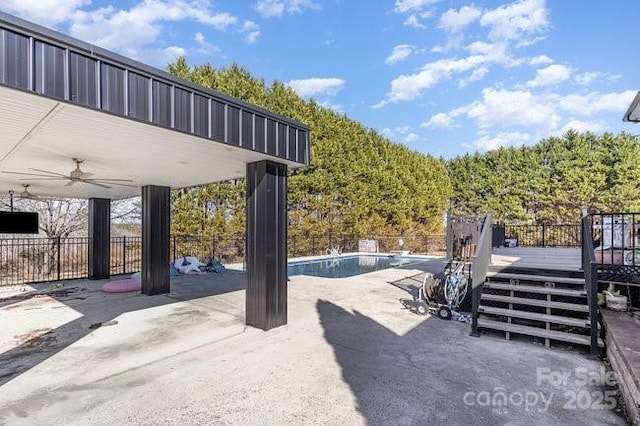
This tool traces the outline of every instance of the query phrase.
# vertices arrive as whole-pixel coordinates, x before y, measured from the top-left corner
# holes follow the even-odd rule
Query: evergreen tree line
[[[581,133],[571,130],[560,137],[550,137],[533,146],[504,148],[481,154],[477,153],[460,156],[447,162],[447,167],[454,194],[452,202],[454,211],[463,214],[482,214],[490,209],[497,220],[513,223],[579,223],[582,207],[587,207],[590,212],[640,212],[640,137],[625,133],[597,135],[591,132]]]
[[[255,78],[246,70],[236,65],[225,68],[215,69],[208,64],[191,67],[181,58],[167,67],[170,73],[307,124],[311,129],[311,165],[291,171],[288,179],[289,219],[289,235],[307,238],[320,238],[329,234],[354,236],[425,235],[443,232],[443,213],[448,206],[451,190],[444,161],[412,151],[402,145],[394,143],[376,132],[341,114],[319,105],[316,101],[303,99],[287,86],[277,81],[267,86],[264,81]],[[172,202],[172,233],[186,235],[209,235],[242,238],[245,231],[245,179],[230,181],[174,191]]]
[[[167,67],[170,73],[307,124],[311,129],[311,166],[291,171],[288,182],[289,214],[289,235],[307,238],[320,238],[328,234],[361,236],[424,235],[444,232],[443,215],[450,206],[456,214],[482,215],[490,209],[498,221],[532,223],[576,223],[581,217],[581,207],[586,206],[592,211],[640,211],[640,138],[626,133],[600,135],[570,131],[560,137],[550,137],[533,146],[502,148],[484,153],[467,154],[447,161],[412,151],[351,119],[319,104],[314,100],[304,100],[286,85],[276,81],[269,85],[237,65],[216,69],[208,64],[190,67],[182,57]],[[208,235],[242,239],[245,231],[245,185],[244,178],[174,191],[172,202],[172,233],[179,235]]]

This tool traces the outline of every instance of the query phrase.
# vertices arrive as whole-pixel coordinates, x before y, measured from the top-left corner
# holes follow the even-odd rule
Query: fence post
[[[126,252],[126,236],[123,236],[122,250],[123,270],[123,274],[126,274],[127,269],[126,268],[126,257],[127,259]]]
[[[543,221],[542,226],[542,247],[545,247],[545,224]]]
[[[60,281],[61,277],[61,267],[60,263],[61,259],[61,239],[59,235],[56,239],[57,239],[57,258],[56,262],[57,266],[57,281]]]
[[[176,258],[176,237],[174,234],[173,239],[173,260],[177,259]]]
[[[425,237],[425,254],[428,255],[429,255],[429,237],[427,234]]]

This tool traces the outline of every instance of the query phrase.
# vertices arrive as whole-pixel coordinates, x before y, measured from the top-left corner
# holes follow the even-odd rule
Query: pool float
[[[198,258],[191,256],[186,256],[179,258],[174,261],[174,266],[180,273],[185,274],[191,272],[200,272],[200,266],[205,266],[205,264],[201,263]]]
[[[130,279],[124,279],[112,281],[105,283],[102,287],[102,291],[110,293],[120,293],[127,292],[140,291],[142,286],[141,284],[141,280],[137,279]]]

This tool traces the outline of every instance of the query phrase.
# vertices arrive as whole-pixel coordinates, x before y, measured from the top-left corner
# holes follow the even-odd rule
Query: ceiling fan
[[[76,158],[71,159],[76,163],[76,168],[67,175],[40,169],[31,168],[29,169],[41,173],[33,173],[15,172],[3,171],[3,173],[31,176],[30,178],[21,179],[30,181],[41,180],[69,180],[64,186],[70,186],[78,182],[89,184],[108,189],[113,185],[132,187],[136,187],[136,186],[123,183],[121,182],[133,182],[132,180],[126,179],[91,178],[95,174],[85,172],[81,169],[81,165],[84,161],[84,159]]]
[[[35,195],[28,191],[28,189],[30,185],[28,184],[23,184],[21,185],[25,188],[24,189],[18,196],[23,199],[37,199],[38,197],[39,196]]]

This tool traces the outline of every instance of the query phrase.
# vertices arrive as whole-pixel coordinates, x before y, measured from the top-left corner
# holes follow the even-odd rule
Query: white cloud
[[[583,85],[588,85],[598,77],[600,76],[600,72],[585,72],[575,76],[575,79],[576,83]]]
[[[327,100],[320,102],[318,102],[318,105],[322,106],[322,107],[330,109],[339,114],[343,114],[344,110],[340,104],[333,103]]]
[[[508,67],[516,65],[521,62],[511,58],[506,52],[506,48],[503,44],[497,43],[492,44],[481,42],[475,42],[468,47],[471,51],[480,52],[460,59],[452,58],[443,59],[426,64],[420,71],[414,74],[402,75],[392,80],[390,91],[386,94],[386,98],[371,107],[377,109],[391,103],[402,101],[409,101],[415,99],[425,90],[442,81],[450,78],[454,75],[476,69],[485,68],[490,64],[498,63]],[[481,78],[486,73],[483,69],[476,73],[475,78]]]
[[[402,140],[402,142],[405,144],[409,144],[415,142],[419,140],[419,136],[417,134],[413,133],[408,133]]]
[[[512,90],[487,88],[482,91],[482,99],[455,109],[447,113],[443,112],[433,115],[429,121],[423,123],[422,127],[453,126],[453,119],[463,115],[474,121],[481,130],[481,138],[473,146],[477,148],[492,149],[506,142],[505,133],[512,136],[523,128],[532,128],[540,135],[547,135],[565,131],[571,127],[581,131],[587,130],[596,131],[606,130],[603,123],[592,120],[588,121],[580,120],[580,117],[597,117],[604,113],[623,112],[637,93],[631,90],[617,93],[601,93],[595,92],[584,94],[579,93],[566,95],[552,94],[543,94],[537,95],[525,90]],[[562,122],[568,123],[561,127]]]
[[[178,0],[145,0],[128,10],[122,10],[111,7],[101,8],[90,11],[78,10],[69,17],[70,23],[69,30],[72,35],[83,40],[99,45],[105,48],[119,51],[129,56],[141,58],[140,49],[144,46],[157,41],[163,31],[162,22],[171,22],[187,20],[193,20],[212,27],[218,30],[225,30],[236,23],[237,18],[225,12],[217,13],[209,9],[208,2],[194,0],[190,1]]]
[[[418,29],[424,29],[427,27],[426,26],[419,22],[417,14],[412,14],[404,21],[403,25],[412,27]]]
[[[285,12],[294,13],[298,13],[303,11],[303,9],[319,10],[322,7],[317,3],[311,0],[259,0],[254,4],[253,9],[264,18],[270,18],[283,16]]]
[[[554,64],[536,71],[536,75],[534,79],[526,83],[527,86],[536,87],[554,85],[568,80],[571,76],[572,72],[571,68],[564,65]]]
[[[606,125],[602,122],[588,121],[575,120],[571,120],[562,128],[561,133],[563,134],[572,129],[579,132],[588,132],[586,131],[595,132],[601,132],[606,129]]]
[[[419,140],[419,136],[413,131],[414,129],[410,126],[406,125],[404,126],[398,126],[392,129],[390,128],[385,128],[381,130],[381,134],[385,137],[391,140],[399,141],[403,143],[408,144]]]
[[[249,44],[253,44],[261,34],[259,28],[258,24],[250,20],[246,20],[241,28],[241,32],[245,33],[245,41]]]
[[[450,127],[453,123],[453,118],[449,114],[443,113],[437,113],[430,118],[428,122],[421,123],[423,127],[432,127],[436,128],[441,127]]]
[[[304,79],[292,80],[285,84],[290,87],[299,95],[303,97],[318,95],[324,95],[333,96],[343,88],[346,83],[345,80],[337,78],[312,78],[308,79]]]
[[[464,40],[464,35],[460,33],[458,34],[453,34],[448,37],[445,46],[438,45],[431,49],[432,52],[440,53],[449,51],[454,49],[458,49],[462,44]]]
[[[305,8],[315,10],[321,10],[321,5],[311,0],[289,0],[287,10],[290,12],[301,12]]]
[[[482,80],[484,77],[489,71],[489,69],[485,67],[481,67],[476,69],[475,69],[470,76],[466,78],[459,81],[458,86],[462,88],[467,86],[468,84],[476,82]]]
[[[394,11],[397,13],[402,13],[418,11],[422,10],[425,6],[429,6],[438,2],[440,0],[396,0],[395,5]]]
[[[529,142],[533,139],[530,134],[522,132],[500,132],[493,135],[483,135],[471,145],[481,151],[494,150],[501,147],[512,146],[519,146]]]
[[[529,64],[532,65],[541,65],[550,64],[554,62],[551,58],[545,55],[539,55],[529,59]]]
[[[403,25],[412,27],[418,29],[424,29],[427,27],[419,20],[425,20],[433,15],[433,11],[425,11],[417,13],[411,13],[404,22]]]
[[[484,27],[489,27],[489,39],[494,40],[521,40],[528,36],[537,35],[545,31],[549,27],[548,12],[545,6],[545,0],[521,0],[510,4],[501,6],[493,10],[485,12],[480,19],[480,24]]]
[[[386,58],[385,63],[388,64],[393,64],[404,60],[408,58],[412,54],[415,49],[415,46],[407,44],[404,44],[395,46],[391,54]]]
[[[207,41],[202,33],[200,31],[194,35],[194,40],[198,47],[194,50],[201,54],[210,54],[214,52],[220,51],[219,47],[212,44]]]
[[[254,10],[263,17],[266,18],[277,17],[282,16],[285,10],[285,6],[284,2],[276,0],[261,0],[254,4]]]
[[[136,59],[147,64],[161,68],[165,68],[167,64],[175,61],[178,57],[187,55],[187,50],[179,46],[171,46],[164,48],[150,48],[142,49],[137,52]]]
[[[449,32],[455,33],[460,31],[480,17],[481,13],[480,9],[473,6],[463,6],[457,11],[454,9],[449,9],[441,15],[439,27]]]
[[[28,20],[47,26],[54,26],[60,23],[67,21],[70,15],[81,7],[90,4],[90,0],[3,0],[0,9]]]
[[[483,99],[468,106],[467,115],[470,119],[475,119],[481,128],[498,127],[541,127],[551,129],[557,128],[560,117],[553,102],[524,90],[512,91],[501,89],[486,88],[482,91]]]
[[[389,139],[391,139],[392,138],[394,133],[393,132],[390,128],[384,128],[381,130],[381,134],[385,137]]]
[[[605,112],[624,112],[632,100],[637,92],[631,90],[620,92],[604,93],[594,92],[583,94],[572,94],[564,96],[557,96],[552,99],[560,110],[565,111],[573,115],[580,115],[586,117]]]

